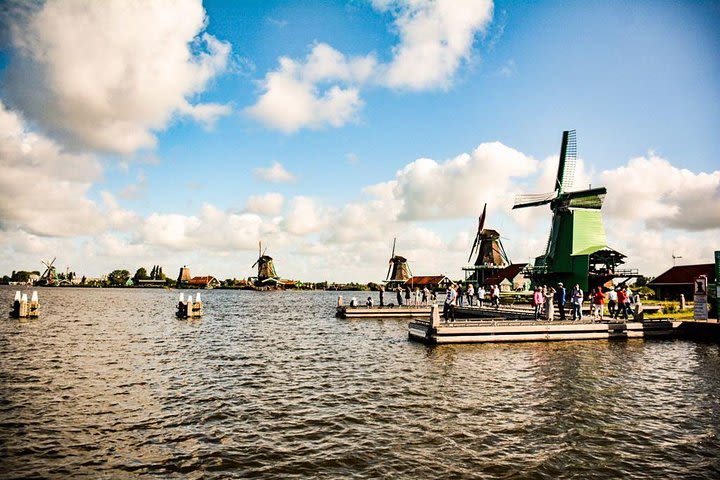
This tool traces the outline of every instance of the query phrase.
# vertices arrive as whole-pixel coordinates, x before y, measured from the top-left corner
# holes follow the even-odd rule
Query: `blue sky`
[[[720,146],[715,138],[720,126],[720,5],[716,2],[501,2],[473,1],[408,2],[397,0],[334,2],[212,1],[150,2],[143,8],[113,1],[57,0],[38,5],[13,2],[3,18],[1,100],[3,136],[0,153],[8,201],[0,211],[1,270],[38,267],[40,258],[59,256],[59,264],[95,277],[120,266],[129,270],[161,262],[167,272],[188,263],[194,272],[241,278],[250,275],[258,239],[265,240],[283,276],[308,280],[380,280],[393,235],[418,273],[442,272],[458,278],[483,204],[489,202],[490,223],[504,232],[506,249],[514,260],[525,261],[541,253],[549,225],[549,210],[510,211],[515,193],[548,189],[563,129],[577,129],[580,160],[577,186],[607,184],[605,217],[610,245],[629,255],[629,263],[654,276],[671,264],[671,252],[682,253],[685,262],[710,262],[720,234]]]

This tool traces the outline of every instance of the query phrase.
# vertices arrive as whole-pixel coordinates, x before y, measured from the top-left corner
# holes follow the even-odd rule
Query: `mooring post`
[[[431,306],[431,327],[433,328],[437,328],[440,324],[440,319],[439,308],[437,304],[436,303]]]
[[[680,309],[683,310],[685,309],[686,305],[685,297],[684,294],[680,294]]]
[[[337,306],[339,307],[343,306],[343,299],[342,295],[339,295],[337,301]]]

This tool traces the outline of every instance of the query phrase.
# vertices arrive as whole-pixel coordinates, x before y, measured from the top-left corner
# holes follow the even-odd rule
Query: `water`
[[[40,289],[41,317],[35,320],[0,319],[0,474],[1,478],[38,477],[136,478],[259,478],[720,478],[720,346],[679,340],[598,341],[429,347],[408,342],[406,320],[339,320],[334,317],[335,293],[203,291],[206,315],[200,320],[177,320],[174,315],[177,293],[159,290]],[[0,305],[9,307],[15,289],[0,287]]]

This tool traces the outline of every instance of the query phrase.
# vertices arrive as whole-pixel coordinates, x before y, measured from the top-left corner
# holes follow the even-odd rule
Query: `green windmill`
[[[577,153],[576,134],[573,130],[563,132],[559,163],[554,192],[549,193],[517,195],[513,209],[539,206],[549,204],[553,213],[551,229],[545,253],[535,259],[534,266],[527,269],[527,273],[536,285],[540,284],[553,285],[562,281],[566,287],[578,284],[586,291],[617,277],[636,277],[637,271],[620,271],[616,267],[624,262],[624,255],[607,247],[607,241],[601,214],[601,209],[606,191],[605,187],[593,188],[576,191],[568,191],[573,185]]]

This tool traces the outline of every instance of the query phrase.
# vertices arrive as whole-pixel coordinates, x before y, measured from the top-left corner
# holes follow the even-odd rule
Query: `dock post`
[[[686,306],[686,303],[684,294],[680,294],[680,310],[684,310]]]
[[[440,318],[439,309],[437,304],[433,304],[431,307],[431,327],[433,328],[437,328],[440,324]]]
[[[28,310],[28,316],[34,318],[39,316],[39,302],[38,295],[37,291],[33,291],[29,305]]]

